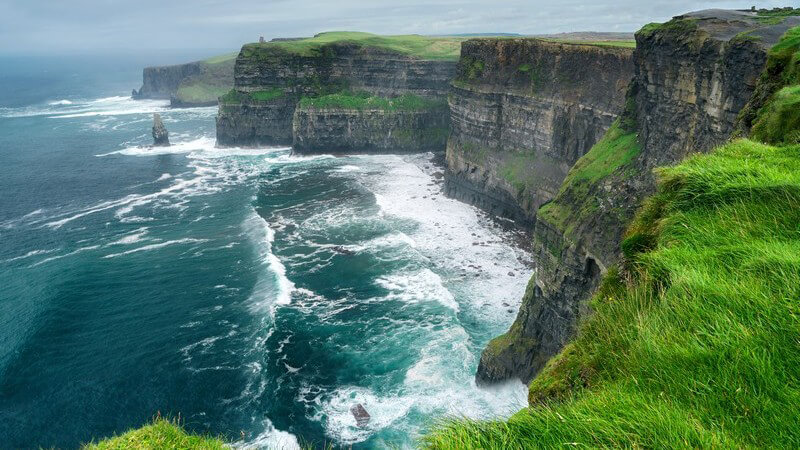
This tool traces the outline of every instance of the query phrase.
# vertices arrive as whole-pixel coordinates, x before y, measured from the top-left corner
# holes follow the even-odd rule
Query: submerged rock
[[[368,424],[371,418],[370,416],[361,403],[351,406],[350,410],[356,420],[358,426],[363,428]]]
[[[153,146],[169,146],[170,144],[168,137],[168,132],[162,121],[161,117],[158,113],[154,113],[154,119],[152,131],[152,135],[154,140]]]

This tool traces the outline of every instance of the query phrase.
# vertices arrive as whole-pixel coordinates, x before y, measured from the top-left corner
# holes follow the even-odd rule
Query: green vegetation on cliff
[[[248,92],[237,91],[233,89],[220,96],[219,100],[221,104],[235,104],[247,101],[256,102],[268,102],[275,99],[282,98],[285,94],[284,90],[280,88],[273,88],[271,89]]]
[[[800,143],[800,27],[796,27],[789,30],[780,41],[770,51],[767,63],[767,67],[759,82],[755,98],[767,98],[767,104],[758,109],[756,117],[752,125],[752,134],[754,138],[763,142],[774,144],[784,144]],[[749,105],[741,115],[746,118],[748,113],[753,115],[753,110],[761,105]]]
[[[303,56],[317,56],[324,45],[334,43],[350,43],[368,47],[374,47],[393,51],[426,60],[457,60],[460,53],[460,43],[467,38],[446,36],[438,37],[410,35],[385,36],[362,32],[349,32],[343,31],[321,33],[312,38],[293,40],[246,44],[242,50],[245,55],[252,55],[260,49],[281,49],[287,52]]]
[[[158,417],[150,424],[137,429],[131,430],[121,435],[84,446],[84,450],[116,450],[139,449],[182,449],[205,450],[221,450],[228,448],[222,440],[214,438],[190,434],[183,430],[178,422]]]
[[[446,107],[446,101],[429,99],[411,94],[407,94],[391,98],[379,97],[366,92],[353,93],[348,91],[316,97],[303,97],[298,105],[302,108],[365,110],[404,111],[421,111]]]
[[[624,170],[641,151],[634,124],[625,123],[624,119],[618,119],[609,129],[601,140],[596,143],[588,153],[579,159],[569,172],[555,198],[540,208],[537,215],[540,219],[548,222],[563,232],[565,236],[571,237],[574,232],[574,226],[598,209],[598,201],[593,193],[598,192],[600,184],[610,175],[615,172],[624,175]]]
[[[800,404],[800,349],[797,344],[800,340],[800,229],[800,146],[772,147],[740,139],[707,155],[693,157],[676,167],[659,170],[660,190],[647,203],[631,227],[627,238],[649,243],[628,254],[622,277],[612,270],[592,302],[594,314],[581,325],[577,338],[531,382],[530,399],[533,405],[505,422],[450,421],[434,430],[424,441],[431,448],[552,448],[565,446],[677,448],[694,447],[796,447],[800,445],[800,412],[793,405]]]
[[[188,104],[209,104],[216,103],[219,97],[229,91],[233,85],[233,75],[236,53],[213,57],[200,62],[201,68],[201,74],[189,77],[181,82],[175,95],[176,99],[180,102]]]

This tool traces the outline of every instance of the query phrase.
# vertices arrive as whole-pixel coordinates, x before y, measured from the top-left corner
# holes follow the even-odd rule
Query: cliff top
[[[313,37],[303,39],[246,44],[241,51],[246,52],[261,49],[280,49],[303,56],[315,56],[318,50],[325,45],[337,43],[347,43],[389,50],[420,59],[431,60],[458,60],[460,53],[460,45],[467,37],[406,35],[385,36],[362,32],[339,31],[320,33]]]
[[[723,41],[728,41],[732,39],[747,39],[759,43],[767,48],[774,46],[790,28],[800,25],[800,9],[786,8],[777,8],[769,10],[737,10],[711,9],[693,12],[677,16],[670,21],[663,24],[649,24],[642,28],[641,32],[646,34],[658,30],[680,28],[682,32],[698,30],[708,33],[712,38]]]

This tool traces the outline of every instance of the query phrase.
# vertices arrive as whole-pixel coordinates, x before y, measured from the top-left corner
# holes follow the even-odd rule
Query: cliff
[[[752,13],[732,11],[710,10],[679,16],[664,25],[650,24],[636,34],[637,46],[634,54],[635,74],[628,95],[625,112],[594,147],[575,164],[551,201],[541,206],[536,214],[533,243],[537,267],[515,322],[509,333],[492,341],[482,355],[477,376],[478,382],[492,382],[514,377],[529,381],[575,334],[577,325],[590,309],[587,302],[605,272],[620,261],[622,233],[644,198],[655,190],[654,167],[674,164],[691,153],[706,152],[728,140],[737,128],[740,114],[751,99],[766,63],[768,51],[788,29],[797,24],[799,19],[766,20]],[[647,243],[628,242],[631,249]]]
[[[362,33],[324,33],[313,38],[299,40],[246,44],[235,61],[235,88],[223,99],[217,120],[217,144],[225,146],[287,145],[296,143],[300,151],[357,151],[373,148],[388,149],[394,145],[407,146],[415,143],[426,144],[425,148],[436,148],[419,140],[428,135],[439,143],[439,150],[443,149],[443,141],[433,130],[447,124],[446,111],[439,107],[425,108],[427,116],[392,107],[368,112],[363,109],[361,99],[373,96],[378,103],[392,102],[394,98],[411,96],[418,101],[432,100],[442,102],[449,87],[449,82],[455,70],[455,60],[460,40],[451,38],[425,38],[418,36],[385,37]],[[299,103],[334,95],[355,99],[356,105],[346,101],[328,105],[324,111],[314,107],[298,108]],[[388,140],[381,139],[391,131],[396,138]],[[431,123],[423,128],[419,128],[426,120]],[[410,139],[403,143],[403,136]]]
[[[211,59],[176,65],[149,67],[143,69],[143,85],[138,91],[134,89],[131,96],[135,99],[170,99],[172,107],[212,106],[217,104],[217,98],[230,90],[233,85],[234,55],[223,55]]]
[[[402,153],[442,151],[445,147],[449,129],[447,104],[443,102],[407,95],[384,101],[377,97],[356,97],[354,101],[346,101],[354,98],[337,95],[301,101],[295,111],[293,119],[293,150],[298,153],[321,151],[339,153],[367,152],[374,153]]]
[[[570,168],[603,134],[622,110],[627,86],[633,75],[632,49],[619,46],[580,45],[532,39],[483,39],[464,42],[450,99],[452,133],[447,144],[446,192],[451,196],[476,205],[493,213],[533,223],[538,206],[553,198]]]

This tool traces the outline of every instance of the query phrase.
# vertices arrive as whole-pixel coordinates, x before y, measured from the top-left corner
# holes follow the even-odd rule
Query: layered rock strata
[[[601,137],[622,110],[627,86],[633,75],[632,48],[559,43],[536,39],[476,39],[464,42],[450,99],[452,133],[447,145],[446,191],[451,196],[476,205],[492,213],[532,223],[538,207],[555,196],[561,183],[572,165]]]
[[[425,149],[444,150],[444,140],[434,130],[447,122],[447,110],[436,108],[423,112],[393,111],[363,111],[358,108],[298,109],[298,104],[303,97],[318,97],[341,92],[361,92],[384,98],[413,95],[428,99],[444,100],[455,69],[455,61],[421,59],[395,51],[348,42],[335,42],[316,46],[307,52],[295,52],[269,43],[244,45],[236,61],[234,91],[221,99],[217,125],[217,144],[225,146],[290,145],[296,143],[298,151],[361,151],[369,149],[407,151],[414,145],[421,145]]]
[[[800,24],[800,18],[790,18],[777,23],[761,20],[752,12],[708,10],[677,17],[666,24],[645,26],[636,36],[635,73],[624,114],[601,141],[575,165],[554,199],[537,210],[533,244],[537,267],[516,320],[508,333],[492,341],[483,352],[476,377],[483,384],[517,377],[526,382],[532,379],[550,358],[562,349],[574,334],[579,320],[589,312],[587,301],[597,286],[603,273],[623,257],[620,245],[625,227],[644,197],[654,190],[654,167],[673,164],[692,152],[706,152],[729,139],[734,132],[741,112],[754,93],[758,79],[764,68],[768,50],[787,29]]]

